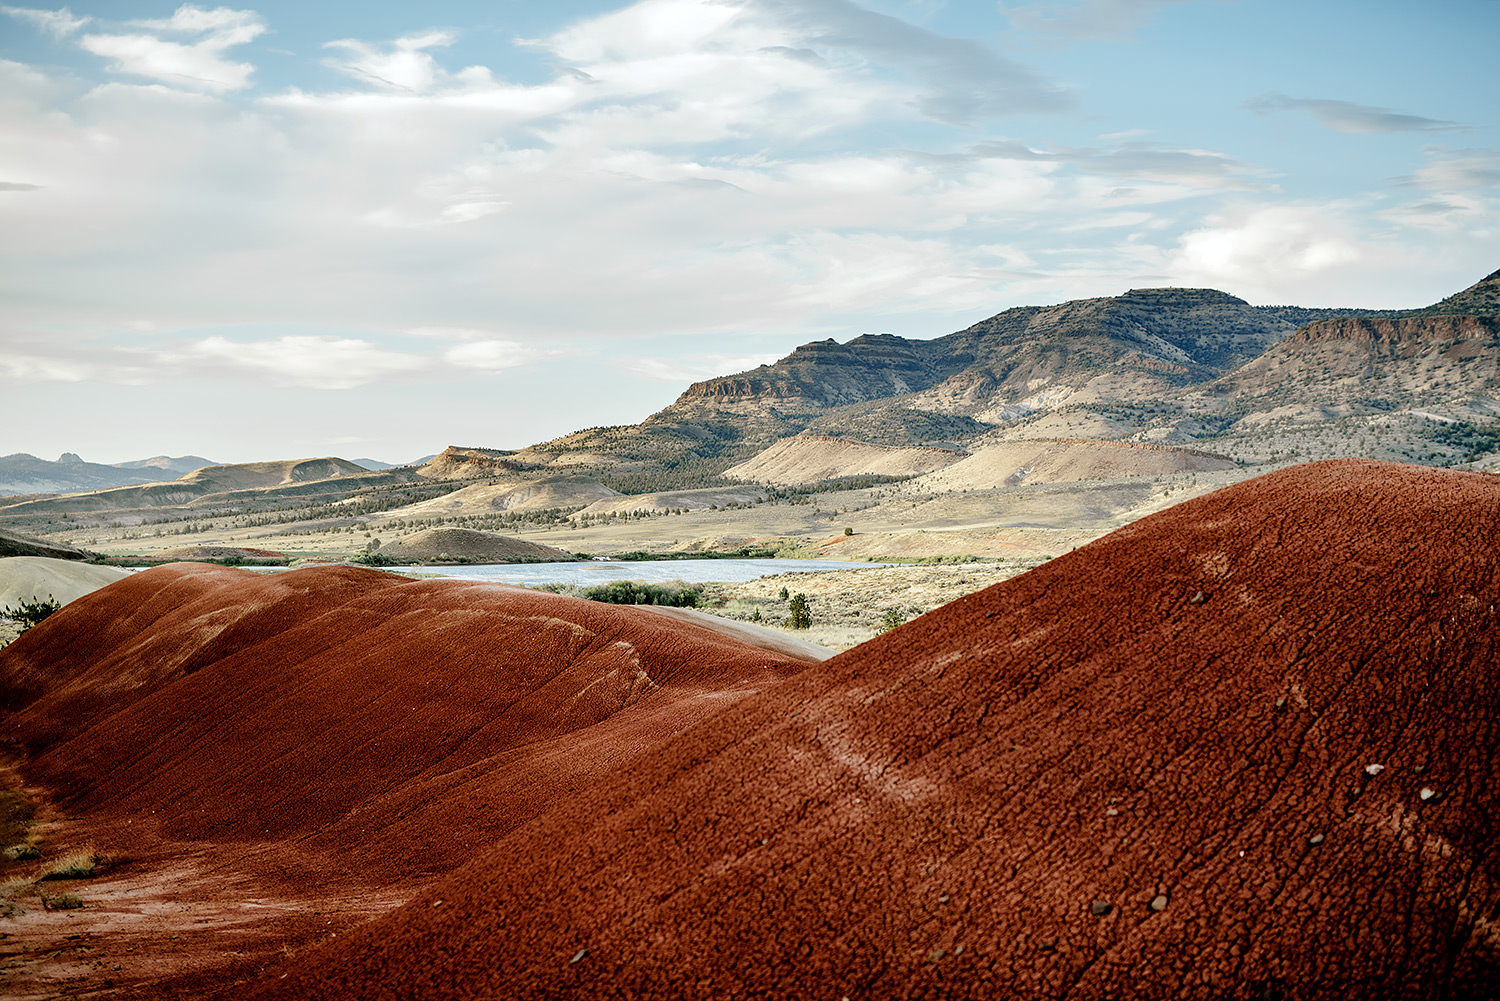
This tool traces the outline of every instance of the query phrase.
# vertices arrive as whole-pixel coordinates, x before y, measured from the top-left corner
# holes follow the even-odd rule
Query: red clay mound
[[[1143,520],[1022,576],[956,602],[735,705],[592,791],[537,819],[410,903],[268,976],[259,998],[843,997],[1252,999],[1491,997],[1500,977],[1500,713],[1496,604],[1500,604],[1500,478],[1352,460],[1293,468],[1219,491]]]
[[[231,569],[181,564],[153,569],[81,599],[45,621],[0,655],[0,697],[10,711],[0,735],[28,751],[27,778],[46,788],[69,812],[97,819],[128,818],[167,838],[295,843],[357,861],[353,876],[369,884],[444,870],[623,760],[745,694],[808,666],[800,660],[646,612],[520,589],[455,581],[411,581],[359,567],[322,567],[265,577]]]

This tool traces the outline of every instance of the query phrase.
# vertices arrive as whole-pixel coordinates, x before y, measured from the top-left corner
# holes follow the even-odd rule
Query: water
[[[556,583],[590,586],[625,580],[659,583],[678,580],[690,583],[724,582],[741,583],[780,573],[854,569],[887,566],[892,564],[821,560],[763,558],[759,559],[713,559],[627,562],[584,562],[394,567],[384,569],[468,580],[512,584],[534,585]]]

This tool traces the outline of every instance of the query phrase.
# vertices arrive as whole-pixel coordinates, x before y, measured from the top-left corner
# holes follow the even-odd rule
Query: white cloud
[[[1183,234],[1176,257],[1175,267],[1184,273],[1198,275],[1211,284],[1221,283],[1233,287],[1255,281],[1271,269],[1308,276],[1361,259],[1362,253],[1359,241],[1347,234],[1341,219],[1318,207],[1290,206],[1256,207],[1240,213],[1213,218],[1208,226]]]
[[[75,17],[66,6],[56,11],[5,6],[0,7],[0,11],[10,16],[28,21],[41,30],[59,39],[63,38],[77,31],[91,20],[89,16]]]
[[[112,70],[212,92],[234,91],[248,87],[254,68],[250,63],[229,61],[226,50],[250,42],[267,30],[263,20],[255,12],[218,8],[208,11],[189,4],[180,7],[170,19],[131,22],[135,26],[158,32],[200,37],[188,43],[166,40],[158,34],[90,34],[80,37],[79,44],[87,51],[113,61]]]
[[[452,32],[436,31],[397,39],[390,47],[383,50],[357,40],[343,39],[326,43],[326,47],[347,53],[344,59],[331,61],[331,65],[342,72],[386,89],[414,94],[424,94],[440,81],[447,83],[449,79],[426,49],[451,45],[456,37]]]
[[[320,336],[289,336],[254,342],[235,342],[220,335],[183,344],[164,353],[165,359],[188,371],[267,377],[272,384],[324,389],[346,389],[425,367],[421,359],[409,354],[387,350],[361,339]]]
[[[491,338],[471,341],[450,348],[443,352],[442,358],[447,364],[463,370],[495,373],[531,363],[548,354],[530,345],[511,340]]]

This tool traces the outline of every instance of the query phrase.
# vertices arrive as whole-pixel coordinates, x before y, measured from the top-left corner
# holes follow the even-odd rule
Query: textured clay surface
[[[94,819],[106,843],[150,835],[177,842],[259,842],[334,853],[362,883],[376,885],[449,870],[474,851],[636,753],[733,700],[806,667],[809,661],[647,612],[503,586],[452,581],[411,581],[377,571],[333,566],[266,576],[206,565],[176,564],[147,571],[78,599],[0,654],[0,738],[24,754],[23,772],[66,812]]]
[[[1300,466],[1228,488],[1150,517],[1031,572],[958,601],[740,701],[526,824],[404,906],[268,971],[258,998],[1407,998],[1494,997],[1500,973],[1500,867],[1497,857],[1500,478],[1360,461]],[[379,644],[361,643],[346,656],[356,666]],[[459,636],[436,631],[430,641],[451,652]],[[336,725],[375,740],[358,717]]]

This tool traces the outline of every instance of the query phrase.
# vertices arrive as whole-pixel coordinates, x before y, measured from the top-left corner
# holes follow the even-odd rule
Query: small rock
[[[1384,765],[1376,763],[1366,765],[1364,771],[1371,776],[1377,775],[1384,770]]]
[[[936,948],[927,956],[927,962],[930,964],[935,963],[941,959],[945,953],[945,950],[941,948]]]
[[[1412,769],[1415,774],[1422,774],[1425,770],[1425,766],[1420,764],[1414,765]]]
[[[1312,836],[1308,839],[1308,843],[1313,846],[1320,845],[1325,840],[1325,836],[1320,833]]]
[[[1103,916],[1109,914],[1112,910],[1112,906],[1109,902],[1096,900],[1091,903],[1091,913],[1095,916]]]
[[[1425,801],[1432,799],[1436,795],[1435,790],[1428,787],[1423,787],[1420,791],[1419,795],[1422,800]]]
[[[1190,600],[1192,604],[1196,605],[1205,603],[1207,601],[1207,597],[1205,593],[1199,590]]]
[[[569,962],[569,966],[576,964],[580,961],[587,955],[587,948],[578,950],[574,955]]]
[[[1169,900],[1167,894],[1158,894],[1150,903],[1150,909],[1155,912],[1163,911],[1168,906]]]
[[[1117,816],[1119,812],[1115,807],[1112,806],[1106,809],[1106,815],[1112,817]]]

